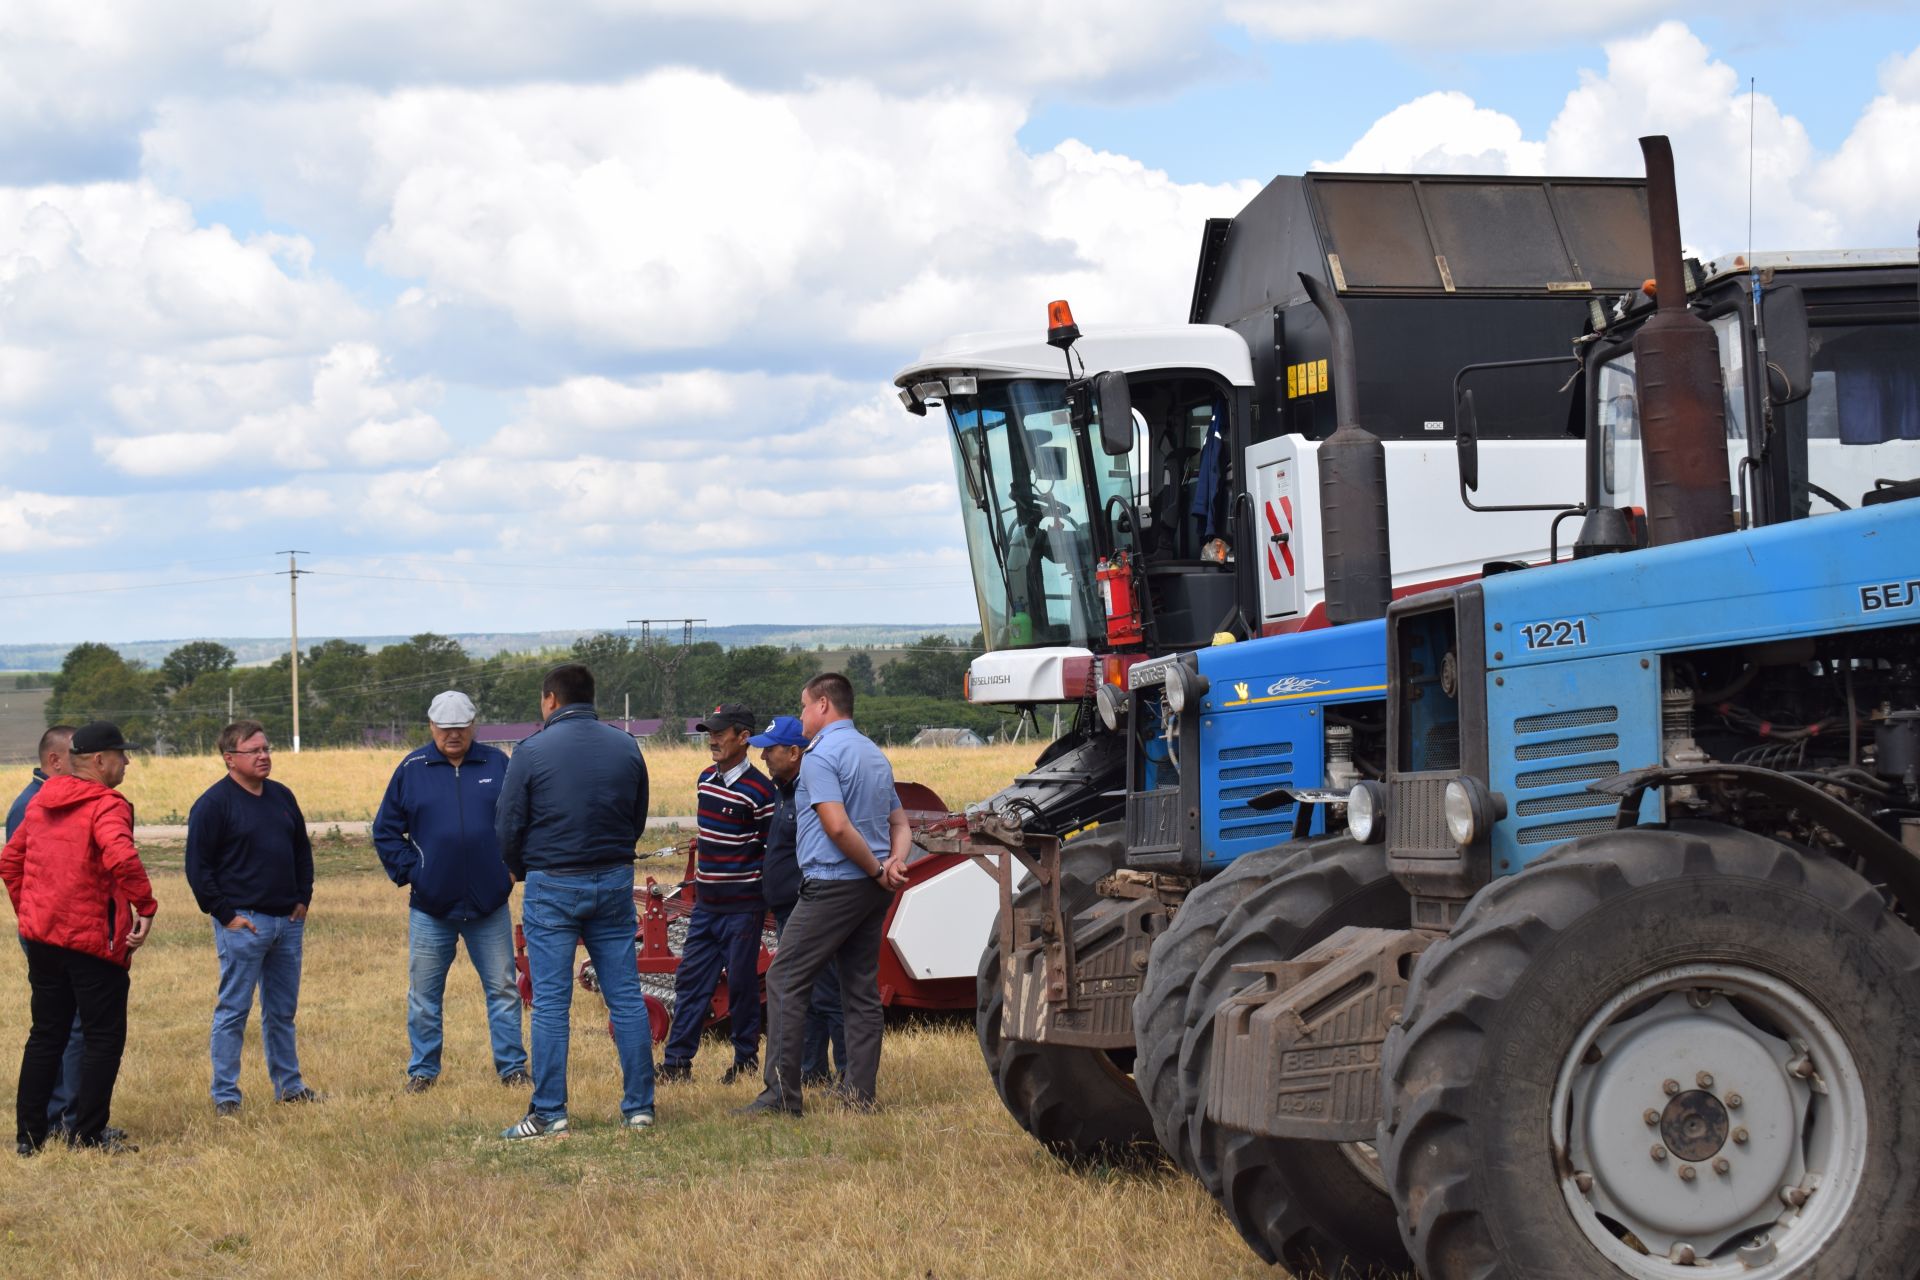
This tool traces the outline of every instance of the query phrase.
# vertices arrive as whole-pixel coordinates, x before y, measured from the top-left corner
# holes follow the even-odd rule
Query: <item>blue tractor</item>
[[[1181,1071],[1188,1129],[1208,1134],[1226,1167],[1213,1185],[1243,1230],[1260,1221],[1291,1263],[1410,1262],[1425,1277],[1907,1277],[1920,1249],[1920,842],[1920,276],[1911,253],[1785,255],[1690,267],[1682,262],[1669,150],[1646,138],[1657,289],[1603,313],[1584,343],[1590,488],[1572,559],[1396,601],[1387,615],[1383,778],[1357,782],[1340,808],[1346,834],[1307,843],[1211,929],[1186,985]],[[1224,721],[1211,651],[1190,664],[1182,699]]]

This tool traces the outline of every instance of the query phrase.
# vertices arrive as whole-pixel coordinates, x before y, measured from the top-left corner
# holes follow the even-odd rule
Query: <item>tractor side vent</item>
[[[1553,762],[1551,766],[1517,774],[1511,798],[1516,842],[1524,847],[1550,844],[1609,829],[1614,825],[1614,805],[1606,798],[1586,790],[1587,784],[1619,773],[1619,734],[1590,732],[1592,727],[1618,721],[1618,707],[1601,706],[1522,717],[1515,721],[1513,759],[1517,762]]]

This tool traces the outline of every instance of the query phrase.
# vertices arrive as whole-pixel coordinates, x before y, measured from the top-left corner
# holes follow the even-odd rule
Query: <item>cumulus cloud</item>
[[[267,377],[251,387],[260,403],[218,430],[154,430],[141,434],[96,436],[94,448],[112,467],[136,477],[172,476],[259,468],[312,469],[333,465],[370,469],[434,459],[452,443],[445,429],[422,407],[437,400],[441,391],[434,379],[392,380],[379,350],[367,343],[338,343],[312,364],[305,398],[290,399]],[[120,388],[119,403],[144,407],[143,400],[177,401],[220,381],[220,370],[184,368],[172,372],[193,385],[184,396],[174,395],[163,374],[148,373],[148,381],[137,388]],[[207,419],[227,418],[244,403],[229,394]]]
[[[1920,219],[1920,46],[1905,55],[1894,55],[1880,69],[1879,90],[1838,150],[1818,167],[1814,187],[1831,206],[1849,232],[1876,246],[1912,247],[1916,217]]]
[[[1884,243],[1889,214],[1914,202],[1902,189],[1920,191],[1920,164],[1911,145],[1892,145],[1920,120],[1920,93],[1911,91],[1912,59],[1896,59],[1882,76],[1886,92],[1871,105],[1836,158],[1820,164],[1803,125],[1765,94],[1751,95],[1737,73],[1682,24],[1668,21],[1645,33],[1607,43],[1605,72],[1585,71],[1541,139],[1527,139],[1517,121],[1458,92],[1431,93],[1393,110],[1370,127],[1347,153],[1318,167],[1383,171],[1638,175],[1644,170],[1636,139],[1645,134],[1665,133],[1673,142],[1684,232],[1691,247],[1712,255],[1747,246],[1749,130],[1752,135],[1753,244],[1761,248],[1809,248]],[[1867,167],[1890,172],[1878,189]]]
[[[96,545],[112,537],[116,530],[114,504],[99,500],[82,500],[64,496],[0,488],[0,553],[34,554],[62,548]]]

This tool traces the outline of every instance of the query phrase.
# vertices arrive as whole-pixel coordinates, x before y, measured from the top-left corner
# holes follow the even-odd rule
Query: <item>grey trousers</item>
[[[871,878],[852,880],[808,879],[782,934],[776,957],[766,976],[768,992],[768,1035],[764,1101],[799,1113],[806,1016],[815,979],[829,963],[836,965],[841,987],[848,1058],[843,1090],[855,1104],[871,1105],[875,1097],[884,1016],[878,986],[878,962],[884,922],[893,894]]]

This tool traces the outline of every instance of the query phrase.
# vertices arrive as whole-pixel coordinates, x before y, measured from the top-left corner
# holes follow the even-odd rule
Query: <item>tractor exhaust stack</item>
[[[1330,625],[1336,626],[1385,617],[1392,595],[1385,454],[1381,440],[1358,425],[1357,371],[1351,325],[1340,297],[1317,279],[1303,272],[1299,277],[1310,300],[1325,319],[1330,334],[1330,372],[1338,421],[1337,429],[1318,449],[1326,616]]]
[[[1673,159],[1669,139],[1658,135],[1640,138],[1647,175],[1647,195],[1655,274],[1656,310],[1633,339],[1646,481],[1646,511],[1650,544],[1659,546],[1731,532],[1734,526],[1725,419],[1725,399],[1717,341],[1711,327],[1688,309],[1683,265]]]

